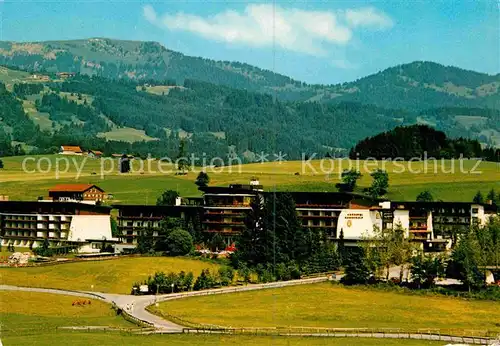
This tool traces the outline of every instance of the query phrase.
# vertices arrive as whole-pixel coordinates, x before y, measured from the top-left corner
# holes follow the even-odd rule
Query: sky
[[[500,45],[499,2],[495,0],[395,0],[366,1],[362,0],[270,1],[170,0],[166,1],[62,0],[0,0],[0,40],[19,41],[61,40],[100,37],[133,40],[157,41],[170,49],[189,55],[219,60],[240,61],[277,72],[310,83],[332,84],[354,80],[392,66],[419,60],[426,60],[492,74],[500,73]]]

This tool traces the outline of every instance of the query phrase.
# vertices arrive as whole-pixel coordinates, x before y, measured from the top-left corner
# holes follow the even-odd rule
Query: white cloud
[[[166,14],[159,17],[151,5],[144,6],[143,13],[146,20],[160,27],[172,30],[187,31],[215,41],[243,44],[256,47],[271,47],[275,45],[283,49],[318,56],[328,56],[328,45],[345,45],[353,38],[353,29],[359,27],[374,28],[386,28],[391,21],[388,16],[372,8],[364,8],[356,10],[336,11],[309,11],[292,8],[284,8],[267,4],[250,4],[241,12],[227,10],[209,17],[203,17],[179,12],[175,14]]]
[[[147,5],[143,7],[143,14],[145,19],[152,23],[155,23],[157,19],[157,17],[156,13],[154,9],[151,5]]]
[[[368,27],[380,29],[384,29],[389,28],[393,26],[393,21],[389,16],[382,12],[372,7],[366,7],[368,8],[354,9],[349,9],[345,11],[345,17],[347,24],[354,28],[357,27]]]

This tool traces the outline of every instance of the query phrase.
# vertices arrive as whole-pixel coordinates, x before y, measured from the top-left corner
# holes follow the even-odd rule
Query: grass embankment
[[[192,271],[196,278],[203,268],[209,268],[215,271],[219,265],[200,260],[184,258],[162,257],[131,257],[98,261],[89,261],[37,267],[0,268],[0,283],[9,285],[77,290],[129,294],[133,283],[142,281],[157,271],[169,272]]]
[[[135,328],[137,327],[116,314],[109,304],[104,303],[98,300],[91,299],[91,305],[72,306],[72,303],[78,300],[82,300],[89,301],[89,299],[63,295],[31,292],[0,291],[0,319],[2,330],[2,337],[9,336],[44,333],[56,333],[56,327],[91,326],[104,326],[120,328]]]
[[[272,337],[250,336],[190,335],[126,335],[114,333],[79,333],[75,332],[67,333],[59,332],[53,334],[30,336],[13,336],[2,338],[5,345],[65,346],[69,344],[73,346],[85,346],[92,345],[109,346],[124,345],[147,346],[157,345],[202,346],[221,346],[228,345],[251,346],[257,345],[268,346],[401,346],[445,345],[443,342],[432,342],[420,340],[384,339],[340,338],[336,339],[320,337]]]
[[[26,166],[26,173],[22,168],[22,163],[25,157],[14,157],[2,158],[5,168],[0,171],[0,179],[3,195],[9,195],[11,200],[33,200],[40,196],[47,196],[47,190],[52,186],[59,183],[94,183],[102,187],[105,191],[114,195],[114,202],[149,204],[154,204],[158,196],[166,189],[177,190],[182,196],[192,196],[201,194],[194,183],[198,172],[191,172],[184,176],[175,176],[176,168],[163,162],[161,169],[166,173],[159,173],[158,161],[150,161],[151,173],[148,168],[148,162],[144,162],[142,170],[138,161],[131,161],[134,172],[123,175],[118,173],[118,161],[114,160],[114,170],[110,170],[112,162],[82,157],[64,157],[60,155],[50,155],[40,163],[41,170],[47,170],[49,161],[52,169],[42,173],[37,170],[37,164],[42,156],[34,156],[35,161],[29,161]],[[471,201],[478,189],[485,193],[492,188],[500,191],[500,170],[497,163],[489,162],[482,162],[476,167],[476,160],[463,161],[462,173],[458,160],[453,164],[454,172],[450,173],[452,164],[450,160],[444,162],[445,173],[439,164],[435,174],[433,162],[424,163],[420,162],[366,162],[366,168],[373,170],[377,167],[384,168],[389,172],[390,184],[388,198],[413,201],[422,190],[430,190],[436,198],[446,201]],[[252,177],[257,177],[267,190],[290,191],[336,191],[335,185],[339,180],[339,173],[350,165],[355,166],[356,162],[345,160],[336,160],[331,173],[324,172],[331,169],[329,162],[323,163],[324,171],[319,161],[312,161],[311,166],[305,165],[300,161],[258,163],[219,168],[215,172],[208,170],[212,185],[225,186],[231,183],[248,183]],[[359,161],[359,168],[363,175],[359,182],[359,191],[371,184],[371,178],[365,167],[365,161]],[[55,168],[57,159],[70,159],[70,166],[67,171],[56,176]],[[79,168],[84,163],[83,169],[77,180],[75,161]],[[59,165],[61,171],[66,171],[65,163],[61,161]],[[402,164],[406,167],[406,171],[400,174]],[[104,168],[104,174],[101,178],[101,164]],[[416,173],[409,173],[409,166]],[[473,170],[479,174],[469,173]]]
[[[369,289],[349,288],[329,283],[253,291],[216,296],[208,296],[177,300],[161,303],[158,309],[171,315],[196,323],[235,327],[287,327],[292,326],[305,327],[348,328],[398,328],[406,330],[429,329],[454,330],[458,335],[468,331],[491,331],[500,332],[500,303],[488,301],[469,301],[450,297],[406,295],[393,292],[383,292]]]

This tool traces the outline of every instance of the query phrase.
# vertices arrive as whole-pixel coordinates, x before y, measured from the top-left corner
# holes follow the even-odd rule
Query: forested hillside
[[[350,157],[364,159],[368,158],[383,159],[390,159],[409,160],[413,158],[417,158],[424,159],[428,158],[441,159],[481,157],[491,161],[500,161],[500,149],[488,148],[483,149],[478,141],[464,138],[460,138],[456,139],[448,138],[444,132],[438,131],[426,125],[414,125],[405,127],[401,126],[394,129],[360,141],[350,152]]]
[[[500,108],[500,75],[490,75],[430,62],[419,61],[392,67],[356,81],[333,85],[310,85],[270,71],[239,62],[220,61],[188,56],[168,49],[156,42],[125,41],[102,38],[92,38],[83,40],[38,42],[32,43],[0,42],[0,64],[16,67],[30,71],[54,73],[59,72],[73,72],[116,79],[147,80],[152,79],[156,81],[173,80],[181,86],[186,79],[198,80],[239,89],[275,94],[282,100],[291,101],[311,101],[325,103],[356,102],[387,108],[420,111],[431,108],[450,107]]]
[[[346,100],[377,105],[388,108],[401,108],[418,111],[438,107],[472,107],[500,109],[500,75],[490,75],[461,69],[456,67],[446,66],[431,62],[413,62],[413,63],[392,67],[373,75],[368,76],[351,83],[346,83],[336,88],[343,95],[333,98],[333,101]]]
[[[423,124],[445,132],[451,138],[477,139],[482,146],[500,146],[500,75],[494,76],[428,62],[416,62],[391,68],[353,82],[334,85],[309,85],[278,74],[242,63],[217,61],[187,56],[167,49],[158,43],[99,39],[32,43],[0,42],[0,63],[12,68],[0,67],[0,81],[6,84],[1,88],[0,125],[1,155],[12,155],[23,151],[36,153],[55,152],[62,144],[74,144],[110,153],[127,152],[143,156],[147,154],[176,157],[181,139],[186,142],[189,153],[211,157],[237,155],[251,162],[262,153],[285,153],[287,159],[296,159],[316,153],[316,157],[344,155],[361,139],[404,125]]]
[[[316,103],[292,103],[275,100],[269,95],[224,87],[193,80],[185,80],[183,87],[171,87],[167,94],[158,95],[146,91],[145,87],[132,80],[112,80],[100,77],[78,75],[64,82],[45,83],[45,90],[39,94],[26,95],[25,90],[39,91],[35,87],[12,88],[23,92],[18,95],[5,91],[16,104],[19,118],[22,112],[21,100],[26,104],[32,102],[38,111],[48,115],[53,127],[41,136],[24,137],[13,134],[12,139],[46,151],[63,144],[75,144],[111,152],[126,150],[142,155],[151,152],[154,156],[165,155],[175,157],[181,137],[186,138],[190,152],[200,155],[205,152],[209,157],[227,155],[230,147],[232,152],[251,160],[257,154],[264,152],[271,155],[280,151],[287,154],[287,158],[301,158],[302,154],[337,155],[339,149],[346,150],[363,136],[372,135],[395,126],[415,122],[415,115],[401,111],[387,110],[373,106],[350,103],[327,105]],[[154,140],[149,142],[123,143],[106,140],[99,135],[118,128],[131,128],[143,131]]]
[[[268,87],[295,85],[301,86],[301,83],[288,77],[239,62],[217,61],[196,57],[191,57],[168,49],[156,42],[125,41],[102,38],[94,38],[86,40],[53,41],[30,43],[0,42],[0,65],[15,66],[25,70],[33,71],[58,72],[71,72],[113,78],[169,80],[176,80],[181,86],[185,79],[194,79],[231,87],[256,91]]]

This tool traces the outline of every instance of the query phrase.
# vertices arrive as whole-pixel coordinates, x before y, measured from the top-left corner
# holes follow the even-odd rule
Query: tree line
[[[399,126],[393,129],[365,139],[359,142],[350,152],[350,158],[355,159],[364,159],[368,158],[383,159],[393,159],[398,158],[408,160],[414,158],[419,158],[423,159],[428,158],[446,159],[457,158],[484,158],[488,160],[500,162],[500,149],[491,148],[483,149],[480,143],[476,140],[461,138],[454,139],[448,138],[444,132],[438,131],[427,125],[412,125],[410,126]]]

